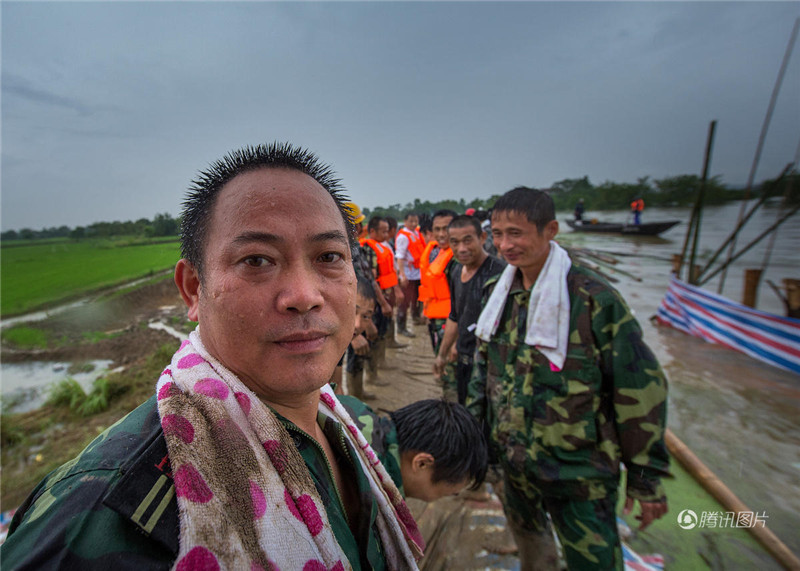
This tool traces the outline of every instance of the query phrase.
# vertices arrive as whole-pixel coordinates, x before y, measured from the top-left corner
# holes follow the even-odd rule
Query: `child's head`
[[[462,404],[442,400],[431,399],[415,402],[390,414],[397,430],[403,485],[406,495],[427,501],[432,501],[446,495],[453,495],[470,485],[474,488],[481,484],[486,474],[488,459],[487,445],[480,425]]]
[[[367,322],[371,321],[375,303],[376,296],[372,284],[365,278],[358,276],[357,281],[356,312],[356,317],[354,329],[354,337],[363,333],[367,326]]]

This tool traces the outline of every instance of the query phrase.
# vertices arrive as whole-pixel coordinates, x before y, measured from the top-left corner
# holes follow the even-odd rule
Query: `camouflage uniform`
[[[376,414],[369,406],[356,398],[345,395],[338,395],[337,397],[380,459],[384,467],[401,493],[405,496],[400,468],[401,462],[396,426],[390,417]]]
[[[488,343],[479,340],[467,404],[473,414],[487,421],[491,440],[506,475],[505,509],[512,526],[529,533],[543,533],[546,525],[544,510],[549,511],[561,540],[570,568],[622,568],[614,511],[621,461],[627,466],[627,496],[643,501],[656,501],[665,497],[659,478],[668,474],[669,457],[663,440],[666,418],[666,380],[656,359],[643,340],[640,327],[617,292],[594,273],[574,262],[567,278],[571,307],[569,342],[566,362],[561,372],[552,371],[548,360],[536,349],[524,343],[530,290],[524,289],[520,271],[515,277],[496,333]],[[485,286],[484,305],[496,282],[495,277]]]
[[[47,476],[17,511],[11,524],[7,540],[0,549],[4,569],[131,569],[142,570],[171,568],[178,553],[179,523],[178,512],[165,441],[154,396],[94,440],[80,455]],[[291,435],[308,467],[324,505],[335,536],[354,569],[385,569],[386,565],[376,524],[378,509],[369,489],[369,484],[339,424],[324,416],[321,425],[340,463],[345,476],[357,482],[361,508],[356,521],[350,524],[321,446],[293,424],[279,417]]]

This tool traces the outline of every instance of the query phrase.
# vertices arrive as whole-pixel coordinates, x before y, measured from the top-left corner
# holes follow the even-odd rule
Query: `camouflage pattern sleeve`
[[[165,455],[166,445],[157,430],[159,425],[153,399],[104,432],[79,455],[50,474],[38,485],[15,515],[6,541],[0,549],[3,569],[116,569],[170,569],[177,553],[177,512],[171,479],[167,477],[168,467],[158,468],[158,457]],[[143,518],[108,499],[116,492],[121,492],[138,506]],[[150,485],[161,477],[161,486]]]
[[[487,367],[487,343],[477,338],[477,344],[473,364],[473,368],[467,391],[466,405],[471,414],[483,424],[488,422],[487,415],[486,383]]]
[[[669,476],[669,456],[664,440],[667,410],[667,381],[663,371],[651,350],[643,340],[641,328],[624,301],[614,290],[609,290],[606,296],[599,297],[592,313],[592,327],[600,353],[600,364],[606,388],[612,396],[616,428],[618,433],[621,459],[627,467],[627,496],[642,501],[657,501],[665,497],[660,477]]]
[[[338,395],[338,398],[377,455],[386,470],[400,491],[405,497],[400,466],[400,454],[396,428],[390,418],[377,414],[366,404],[354,397],[346,395]]]

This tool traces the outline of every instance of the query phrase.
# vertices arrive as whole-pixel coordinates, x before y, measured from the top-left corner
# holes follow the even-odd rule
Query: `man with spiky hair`
[[[507,192],[495,203],[492,216],[494,243],[508,265],[500,275],[487,281],[475,334],[478,339],[473,375],[469,383],[467,405],[477,418],[488,423],[490,442],[505,474],[503,504],[517,545],[522,569],[560,569],[547,514],[558,534],[569,569],[624,569],[616,521],[616,506],[622,463],[627,469],[626,510],[639,501],[641,530],[668,511],[661,479],[668,475],[669,457],[664,441],[667,387],[665,375],[642,337],[642,331],[623,299],[604,279],[591,270],[570,260],[567,252],[554,241],[558,228],[552,198],[543,191],[522,187]]]
[[[183,205],[182,258],[176,265],[175,280],[191,319],[200,323],[164,369],[151,398],[92,442],[82,454],[47,476],[17,511],[2,551],[3,567],[34,569],[414,569],[421,554],[422,538],[396,486],[327,383],[354,332],[356,281],[352,263],[353,227],[338,180],[312,153],[286,143],[244,148],[215,163],[195,180]]]

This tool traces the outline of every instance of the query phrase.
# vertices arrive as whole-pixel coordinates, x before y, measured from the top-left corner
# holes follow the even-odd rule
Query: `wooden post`
[[[760,282],[760,279],[763,269],[746,269],[744,276],[744,289],[742,303],[747,306],[754,308],[756,307],[757,301],[758,286]]]
[[[672,263],[672,272],[679,276],[680,271],[682,264],[682,258],[681,254],[673,254],[671,259]]]
[[[783,283],[786,290],[786,294],[787,316],[796,318],[800,316],[800,279],[783,278]]]

